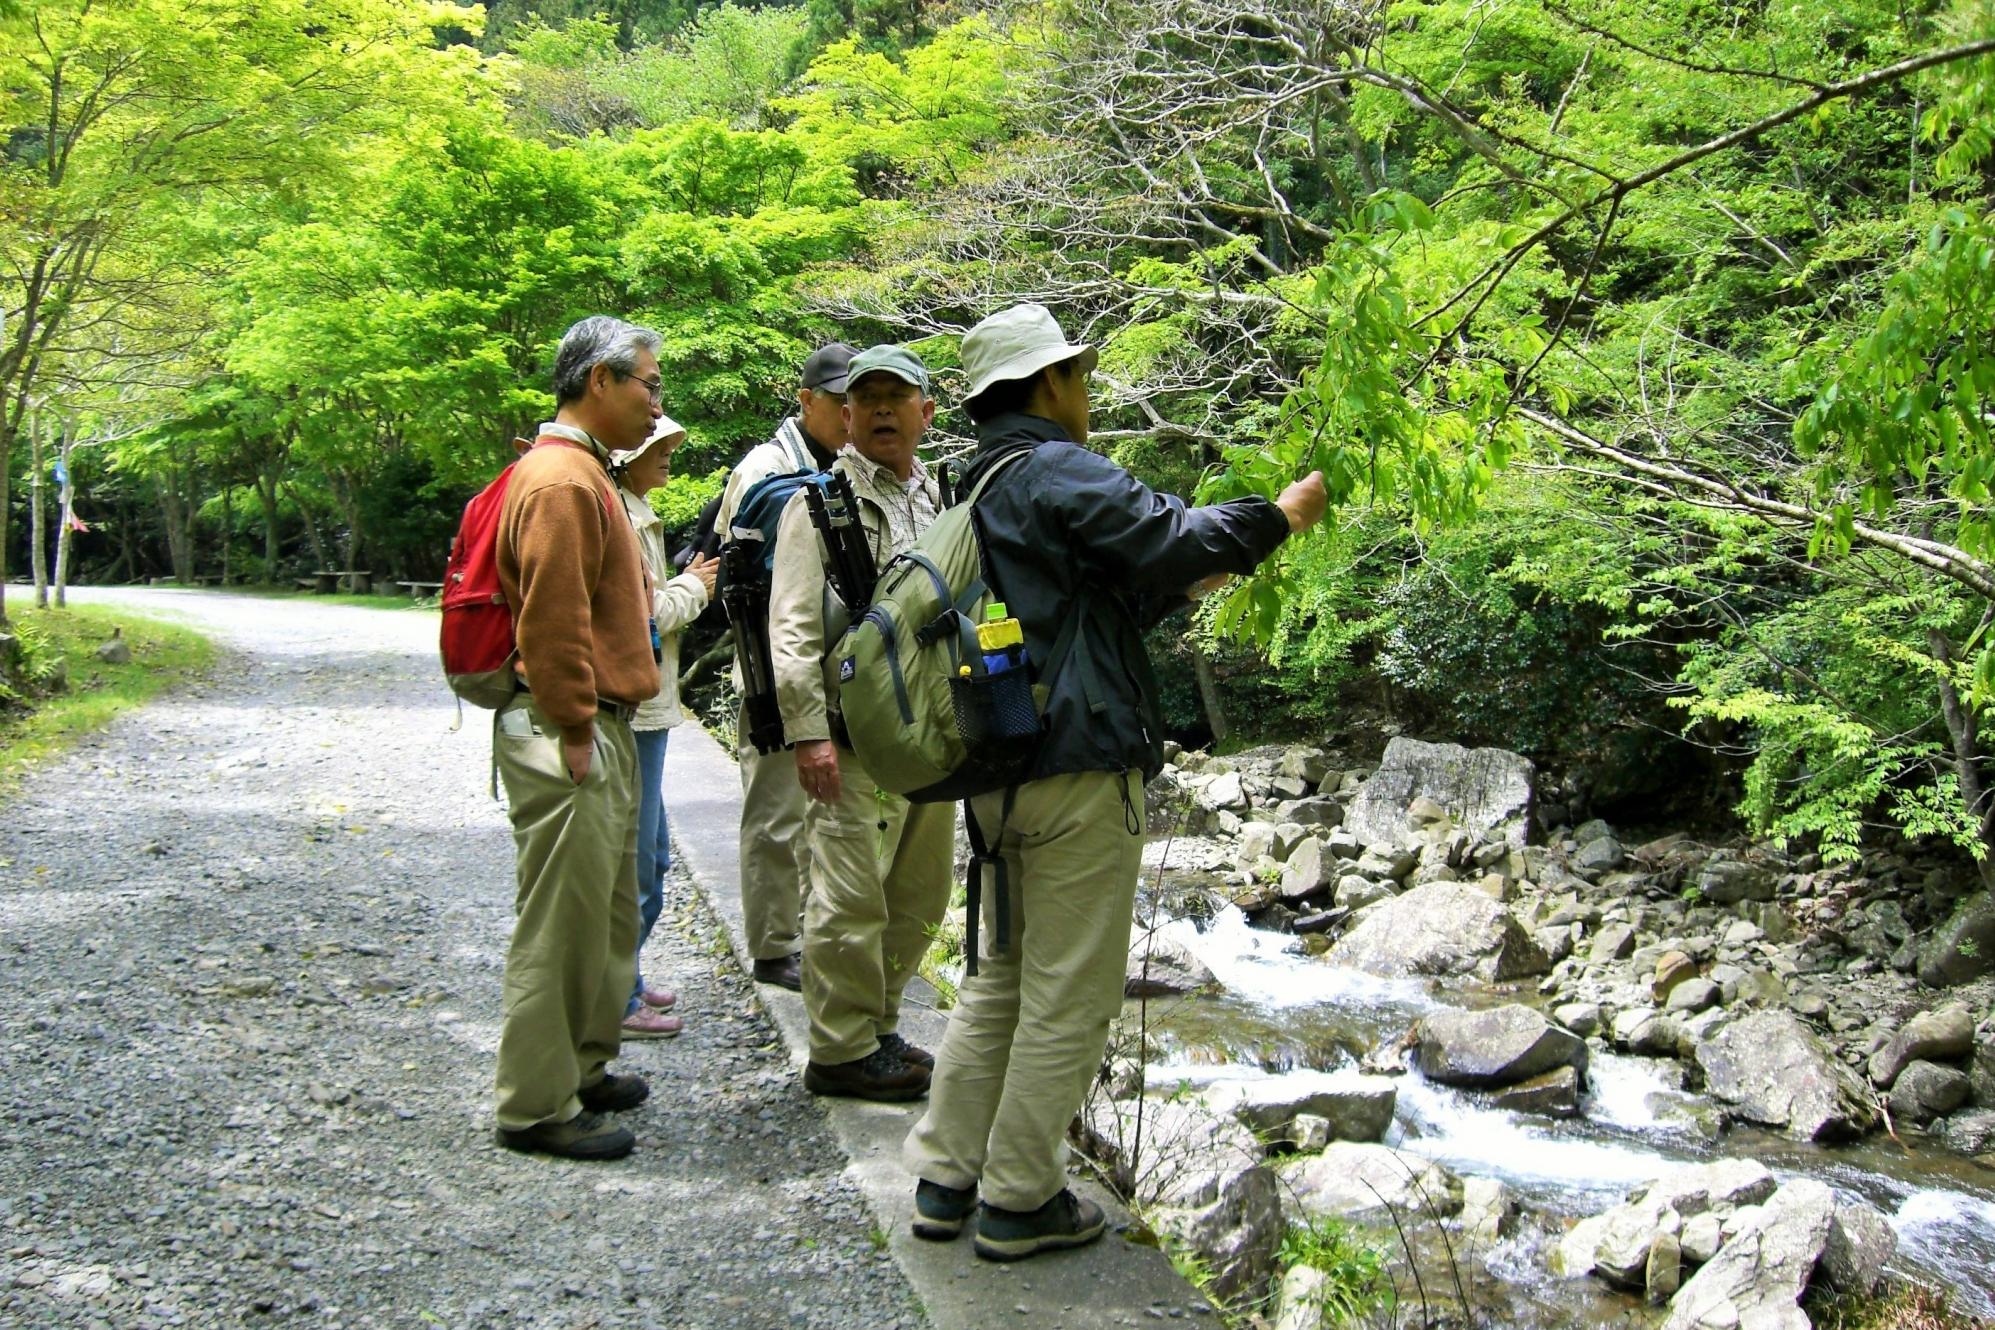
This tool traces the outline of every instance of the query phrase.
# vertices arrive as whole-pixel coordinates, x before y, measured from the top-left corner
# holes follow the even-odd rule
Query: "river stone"
[[[1890,1088],[1904,1068],[1915,1060],[1942,1061],[1965,1057],[1974,1051],[1975,1022],[1968,1008],[1958,1003],[1938,1010],[1920,1013],[1907,1022],[1886,1045],[1869,1059],[1869,1073],[1872,1081],[1881,1088]]]
[[[1811,1330],[1812,1323],[1797,1304],[1827,1244],[1835,1210],[1834,1196],[1827,1184],[1803,1179],[1781,1188],[1768,1203],[1751,1213],[1712,1259],[1685,1283],[1673,1301],[1662,1330]]]
[[[1275,854],[1277,830],[1273,824],[1262,822],[1250,822],[1243,826],[1236,845],[1234,858],[1236,863],[1243,868],[1250,868],[1262,857],[1280,857]]]
[[[1419,856],[1410,848],[1373,846],[1367,848],[1356,861],[1355,870],[1376,878],[1401,880],[1409,876],[1418,864]]]
[[[1444,810],[1452,823],[1482,838],[1506,840],[1521,848],[1528,830],[1535,768],[1527,758],[1498,748],[1467,749],[1455,744],[1432,744],[1401,737],[1390,741],[1379,768],[1364,785],[1346,812],[1345,824],[1365,844],[1401,844],[1408,838],[1408,811],[1416,798],[1427,798]]]
[[[1676,1056],[1681,1029],[1674,1019],[1647,1007],[1634,1007],[1616,1013],[1612,1022],[1611,1039],[1614,1045],[1626,1052],[1641,1056],[1671,1057]]]
[[[1330,765],[1326,754],[1319,748],[1298,745],[1287,748],[1283,752],[1276,769],[1279,776],[1305,780],[1313,786],[1320,783],[1330,771]]]
[[[1696,1013],[1718,1005],[1720,998],[1719,986],[1707,978],[1693,978],[1677,984],[1671,992],[1665,1005],[1665,1010],[1674,1013]]]
[[[1948,1117],[1936,1130],[1941,1140],[1951,1149],[1964,1155],[1973,1156],[1985,1154],[1995,1149],[1995,1108],[1978,1108]]]
[[[1677,985],[1697,975],[1697,962],[1682,950],[1671,949],[1662,953],[1655,962],[1651,991],[1654,1001],[1663,1005]]]
[[[1825,1140],[1861,1135],[1875,1123],[1867,1089],[1841,1062],[1828,1047],[1790,1012],[1764,1009],[1729,1023],[1695,1049],[1695,1057],[1704,1074],[1708,1093],[1733,1105],[1737,1116],[1778,1129],[1795,1140]]]
[[[98,646],[95,652],[97,659],[107,664],[116,665],[129,664],[132,658],[129,644],[119,635]]]
[[[1248,805],[1240,774],[1229,771],[1217,775],[1198,792],[1198,801],[1205,808],[1212,811],[1244,811]]]
[[[1600,1033],[1603,1023],[1602,1009],[1598,1003],[1581,1001],[1562,1003],[1553,1010],[1553,1019],[1558,1024],[1584,1039]]]
[[[1814,1275],[1832,1290],[1867,1298],[1876,1291],[1887,1263],[1896,1252],[1897,1234],[1885,1216],[1868,1204],[1837,1195],[1829,1236]]]
[[[1338,828],[1343,820],[1343,809],[1334,799],[1318,796],[1281,802],[1276,809],[1277,817],[1284,822],[1292,822],[1305,827],[1316,827],[1328,830]]]
[[[1145,1220],[1156,1233],[1191,1250],[1213,1274],[1208,1289],[1219,1298],[1230,1299],[1252,1290],[1262,1290],[1275,1269],[1285,1227],[1280,1190],[1275,1174],[1263,1166],[1228,1171],[1200,1192],[1210,1196],[1202,1205],[1173,1205],[1161,1202],[1145,1211]]]
[[[1713,904],[1736,904],[1743,901],[1768,901],[1774,898],[1774,877],[1763,867],[1728,858],[1714,858],[1705,864],[1698,876],[1696,885],[1704,900]]]
[[[1420,1018],[1413,1027],[1418,1066],[1425,1077],[1442,1084],[1478,1088],[1504,1086],[1529,1079],[1562,1066],[1584,1071],[1588,1051],[1583,1039],[1553,1025],[1540,1011],[1518,1004],[1478,1011],[1443,1009]]]
[[[1765,1164],[1750,1158],[1733,1158],[1705,1164],[1683,1166],[1661,1176],[1636,1193],[1636,1202],[1686,1217],[1761,1204],[1777,1191],[1777,1181]]]
[[[1463,1180],[1463,1205],[1457,1221],[1463,1232],[1485,1248],[1493,1246],[1509,1234],[1514,1227],[1518,1204],[1510,1189],[1498,1179],[1471,1177]]]
[[[1676,1236],[1666,1233],[1658,1233],[1651,1244],[1644,1272],[1645,1291],[1649,1302],[1659,1304],[1667,1302],[1681,1287],[1683,1258],[1680,1242]]]
[[[1223,1091],[1216,1085],[1208,1097],[1218,1104],[1227,1104],[1234,1117],[1264,1140],[1298,1142],[1295,1134],[1298,1115],[1311,1115],[1328,1123],[1328,1139],[1375,1141],[1382,1138],[1392,1121],[1397,1091],[1394,1081],[1384,1076],[1352,1075],[1333,1085],[1319,1084],[1293,1087],[1280,1081],[1236,1083]]]
[[[1633,953],[1635,946],[1635,930],[1628,923],[1611,923],[1603,926],[1595,936],[1589,951],[1590,959],[1597,965],[1625,959]]]
[[[1397,888],[1392,881],[1376,881],[1353,872],[1339,877],[1333,898],[1337,906],[1348,911],[1355,911],[1377,902],[1391,898],[1397,894]]]
[[[1326,846],[1332,857],[1341,863],[1359,860],[1364,852],[1364,848],[1348,830],[1339,827],[1332,829],[1326,840]]]
[[[1490,1106],[1506,1111],[1523,1112],[1556,1117],[1572,1117],[1578,1115],[1583,1088],[1579,1071],[1573,1066],[1567,1065],[1497,1090],[1490,1095]]]
[[[1325,1323],[1330,1275],[1307,1264],[1297,1264],[1289,1268],[1283,1276],[1277,1295],[1272,1330],[1321,1330]]]
[[[1694,1265],[1700,1265],[1711,1259],[1721,1247],[1723,1241],[1721,1220],[1716,1213],[1707,1213],[1686,1218],[1679,1238],[1680,1249],[1684,1260]]]
[[[1306,837],[1292,852],[1282,869],[1279,892],[1285,901],[1296,902],[1321,893],[1332,884],[1335,859],[1327,853],[1323,842]]]
[[[1151,932],[1138,931],[1132,935],[1126,966],[1124,996],[1132,998],[1167,996],[1194,992],[1215,985],[1213,972],[1183,944]]]
[[[1378,1144],[1334,1141],[1319,1155],[1302,1157],[1277,1170],[1291,1194],[1294,1211],[1311,1218],[1338,1218],[1352,1223],[1372,1225],[1390,1224],[1394,1218],[1411,1223],[1454,1215],[1461,1207],[1461,1182],[1440,1164]]]
[[[1995,898],[1984,889],[1967,898],[1922,949],[1918,965],[1918,978],[1928,987],[1941,988],[1965,983],[1995,971]]]
[[[1890,1111],[1895,1120],[1915,1125],[1921,1125],[1948,1114],[1966,1102],[1969,1095],[1968,1075],[1960,1069],[1926,1061],[1913,1061],[1901,1071],[1889,1096]]]
[[[1475,977],[1491,983],[1544,974],[1551,964],[1510,910],[1471,888],[1451,883],[1437,883],[1412,890],[1368,909],[1328,954],[1329,960],[1384,977]]]
[[[1612,836],[1608,835],[1581,845],[1572,862],[1574,870],[1582,875],[1591,876],[1619,869],[1626,861],[1626,853],[1620,842]]]

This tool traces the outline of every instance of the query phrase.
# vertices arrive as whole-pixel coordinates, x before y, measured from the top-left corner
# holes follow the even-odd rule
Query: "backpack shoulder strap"
[[[796,469],[817,471],[814,460],[802,436],[796,417],[789,417],[782,422],[777,431],[777,441],[788,451]]]

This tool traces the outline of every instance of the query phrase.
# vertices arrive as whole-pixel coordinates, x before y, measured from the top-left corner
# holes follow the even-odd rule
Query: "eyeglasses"
[[[634,372],[617,370],[621,377],[633,379],[645,385],[651,402],[655,405],[662,404],[662,375],[656,380],[648,379]]]

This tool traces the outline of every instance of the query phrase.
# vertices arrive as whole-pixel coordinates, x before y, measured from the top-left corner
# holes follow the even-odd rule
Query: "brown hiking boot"
[[[784,957],[755,960],[752,965],[752,976],[755,982],[771,984],[795,992],[801,992],[801,953],[793,953]]]
[[[900,1102],[920,1098],[927,1093],[930,1077],[927,1070],[903,1060],[882,1045],[864,1058],[837,1064],[823,1064],[814,1060],[807,1063],[803,1081],[805,1088],[814,1095],[856,1098],[884,1102]]]
[[[932,1072],[935,1062],[933,1055],[928,1051],[910,1043],[897,1032],[879,1036],[879,1046],[893,1053],[904,1061]]]
[[[581,1160],[614,1160],[629,1155],[636,1141],[633,1134],[600,1114],[586,1110],[566,1122],[545,1121],[523,1129],[498,1128],[495,1133],[498,1144],[507,1149],[524,1152],[534,1152]]]
[[[649,1087],[641,1077],[628,1073],[619,1075],[606,1072],[601,1080],[593,1085],[581,1088],[577,1094],[585,1110],[592,1113],[606,1113],[628,1111],[643,1103],[649,1097]]]

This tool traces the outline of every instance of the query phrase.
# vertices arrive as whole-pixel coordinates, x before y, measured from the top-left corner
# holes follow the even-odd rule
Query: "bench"
[[[410,581],[398,581],[394,584],[406,590],[412,599],[420,599],[427,595],[440,595],[444,584],[440,582]]]
[[[366,570],[316,570],[313,574],[313,589],[320,594],[331,594],[339,590],[341,581],[345,582],[348,590],[355,594],[368,594],[371,590],[371,572]]]

